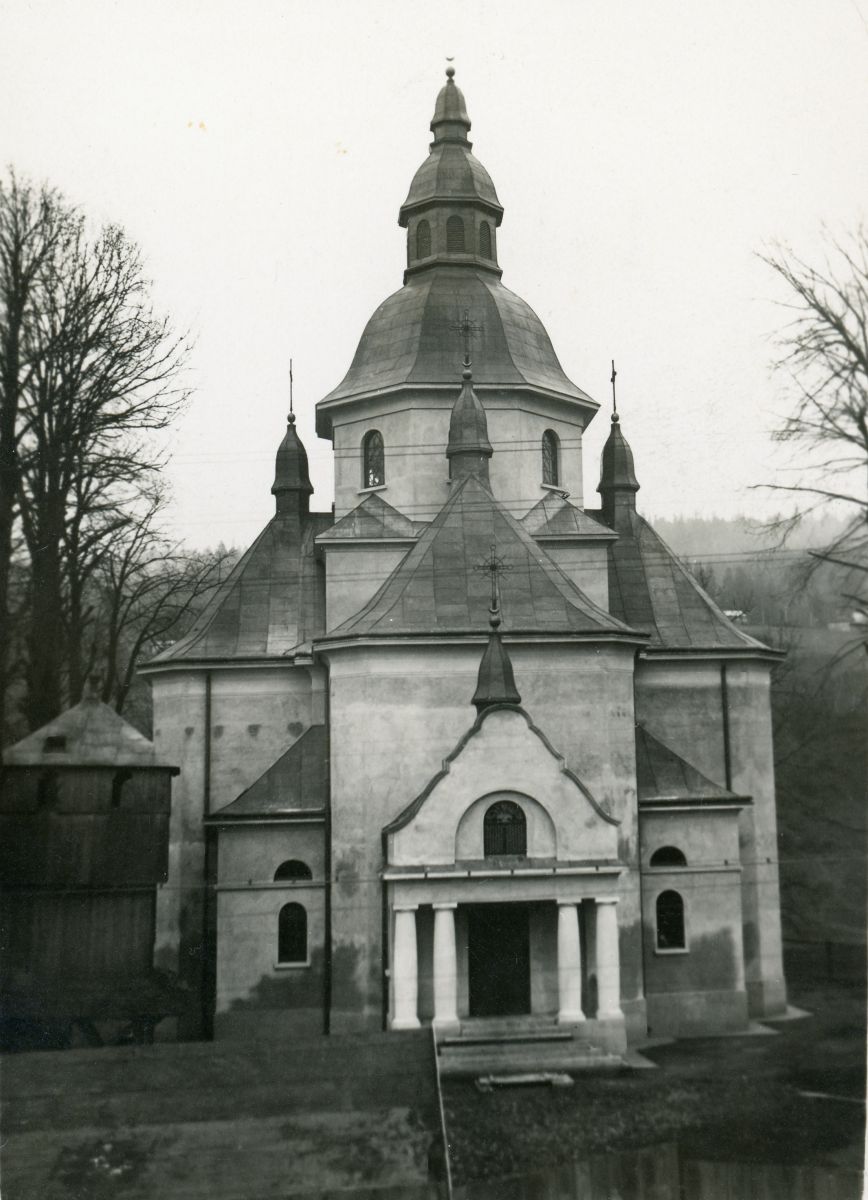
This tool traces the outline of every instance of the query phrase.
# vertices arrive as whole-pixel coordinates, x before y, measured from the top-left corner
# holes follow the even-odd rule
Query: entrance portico
[[[392,869],[385,874],[392,915],[390,1029],[409,1029],[429,1020],[440,1035],[455,1033],[477,1018],[510,1018],[512,1023],[530,1026],[542,1023],[573,1027],[576,1036],[603,1041],[609,1049],[623,1048],[616,890],[620,867],[609,863],[586,867],[513,868],[505,871],[486,870],[402,872]]]

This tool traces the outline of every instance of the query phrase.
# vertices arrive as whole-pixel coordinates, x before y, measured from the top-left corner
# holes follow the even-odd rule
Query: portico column
[[[585,1020],[581,1005],[581,955],[577,907],[575,903],[558,903],[558,930],[557,953],[559,1000],[558,1022],[574,1024]]]
[[[394,1030],[418,1028],[420,1024],[417,1013],[418,979],[416,923],[416,906],[403,906],[394,908],[395,920],[392,973],[393,977],[394,1013],[390,1026]]]
[[[434,997],[434,1024],[440,1026],[458,1024],[457,1003],[457,963],[455,929],[455,903],[434,903],[433,985]]]
[[[617,897],[606,897],[596,899],[596,947],[598,990],[598,1018],[621,1017],[620,996],[620,969],[617,912]]]

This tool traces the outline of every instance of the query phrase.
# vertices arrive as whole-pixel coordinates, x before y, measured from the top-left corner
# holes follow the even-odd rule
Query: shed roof
[[[297,518],[276,515],[214,593],[188,633],[149,662],[148,667],[181,660],[217,660],[283,656],[306,645],[324,629],[324,581],[315,559],[314,538],[332,525],[332,513],[310,513],[300,525]]]
[[[4,764],[11,766],[58,766],[162,767],[177,770],[157,758],[155,745],[119,715],[116,711],[89,693],[79,703],[4,751]]]
[[[655,737],[641,724],[636,725],[637,786],[639,803],[662,804],[666,802],[691,801],[745,802],[746,798],[740,797],[709,779],[664,743]]]
[[[638,637],[625,624],[594,604],[553,562],[478,478],[470,475],[457,484],[449,500],[367,605],[328,636],[376,636],[460,633],[481,633],[488,627],[489,581],[477,567],[489,554],[492,543],[508,567],[501,581],[501,599],[504,628],[509,631],[610,634]]]
[[[327,787],[329,748],[328,733],[324,725],[315,725],[308,728],[284,754],[279,758],[248,788],[235,799],[214,814],[212,820],[287,815],[293,813],[325,810],[327,802]]]

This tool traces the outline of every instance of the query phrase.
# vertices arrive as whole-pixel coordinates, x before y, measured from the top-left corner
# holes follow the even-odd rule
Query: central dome
[[[422,274],[411,276],[406,284],[382,303],[369,319],[346,377],[318,406],[317,433],[329,437],[329,421],[324,406],[411,385],[415,387],[442,386],[454,391],[462,364],[462,340],[457,328],[466,309],[477,329],[473,341],[474,384],[481,389],[527,387],[597,408],[596,403],[566,377],[543,324],[528,304],[487,271],[461,267],[437,266]]]
[[[466,314],[474,330],[471,350],[474,382],[479,390],[520,389],[567,401],[584,409],[586,421],[599,406],[565,375],[544,326],[526,302],[502,285],[497,257],[497,231],[504,214],[488,172],[474,155],[467,134],[471,126],[462,92],[455,85],[451,67],[438,97],[431,126],[434,136],[429,155],[416,172],[399,215],[399,224],[407,230],[407,263],[404,286],[383,302],[369,319],[346,377],[317,405],[317,434],[328,439],[332,434],[332,413],[344,404],[404,388],[454,388],[461,372],[463,344],[458,328]]]

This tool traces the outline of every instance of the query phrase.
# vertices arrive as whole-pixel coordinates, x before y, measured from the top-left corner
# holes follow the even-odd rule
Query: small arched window
[[[492,257],[492,248],[491,231],[489,223],[484,221],[480,224],[479,231],[479,252],[480,256],[490,260]]]
[[[274,877],[275,882],[297,881],[312,880],[312,873],[310,867],[301,860],[287,860],[280,864],[275,872]]]
[[[362,449],[363,467],[362,484],[364,488],[380,486],[385,483],[384,460],[384,443],[381,433],[376,430],[371,430],[364,436]]]
[[[557,434],[551,430],[546,430],[543,435],[541,444],[542,462],[542,479],[544,484],[557,487],[560,481],[559,466],[559,440]]]
[[[659,895],[656,902],[656,936],[657,948],[661,950],[685,949],[685,934],[684,903],[681,895],[673,890],[666,890]]]
[[[47,769],[40,774],[37,785],[36,803],[41,810],[53,807],[57,804],[59,797],[59,786],[57,772],[53,769]]]
[[[520,806],[511,801],[498,801],[489,807],[484,816],[483,827],[484,857],[511,856],[525,856],[527,851],[527,841],[526,818]]]
[[[307,914],[303,906],[297,903],[289,903],[281,907],[278,918],[278,964],[306,964],[308,959]]]
[[[416,230],[416,255],[417,259],[423,259],[431,256],[431,231],[429,222],[424,219],[419,221]]]
[[[650,858],[650,865],[653,867],[683,867],[687,866],[687,861],[685,856],[682,851],[673,846],[664,846],[655,851]]]
[[[125,785],[132,779],[132,772],[126,768],[115,772],[112,780],[111,803],[111,808],[119,808],[122,802]]]
[[[448,218],[446,225],[446,248],[448,252],[456,252],[461,253],[465,252],[465,228],[463,219],[457,215],[453,215]]]

